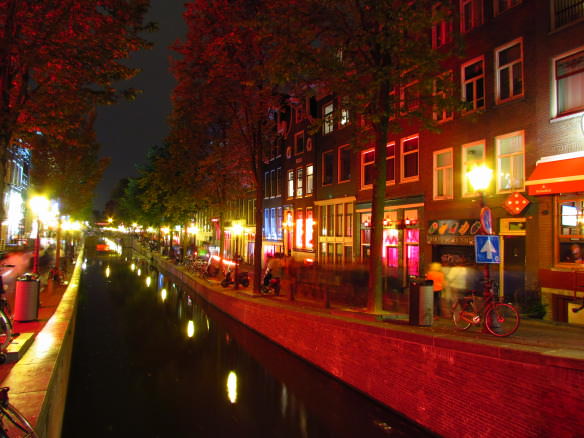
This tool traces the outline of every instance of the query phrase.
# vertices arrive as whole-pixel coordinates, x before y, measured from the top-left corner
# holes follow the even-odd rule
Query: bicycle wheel
[[[488,331],[495,336],[502,337],[508,336],[514,333],[518,328],[520,319],[517,310],[509,304],[505,303],[494,303],[488,310],[485,315],[485,324]]]
[[[452,316],[454,324],[457,329],[462,331],[466,330],[470,327],[471,323],[466,320],[474,315],[474,310],[471,303],[467,301],[459,301],[454,305]],[[465,320],[461,315],[467,316]]]
[[[30,438],[38,438],[38,436],[29,422],[15,407],[9,403],[4,407],[0,408],[1,430],[1,437],[8,437],[15,438],[13,437]]]
[[[5,351],[5,350],[12,339],[12,324],[10,320],[3,311],[0,311],[0,351]]]

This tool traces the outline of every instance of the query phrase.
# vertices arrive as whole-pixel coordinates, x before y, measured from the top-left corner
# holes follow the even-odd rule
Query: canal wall
[[[359,320],[345,316],[340,312],[302,308],[279,301],[230,295],[212,289],[163,259],[151,258],[151,262],[190,286],[208,302],[247,326],[335,377],[440,435],[448,437],[487,437],[494,436],[517,437],[580,437],[584,426],[584,357],[577,352],[528,347],[512,344],[459,337],[454,333],[438,334],[422,328]]]
[[[40,438],[60,438],[66,401],[74,337],[78,289],[84,250],[81,249],[71,278],[57,308],[40,332],[38,332],[33,343],[21,359],[13,367],[2,385],[10,387],[10,400],[31,422]]]

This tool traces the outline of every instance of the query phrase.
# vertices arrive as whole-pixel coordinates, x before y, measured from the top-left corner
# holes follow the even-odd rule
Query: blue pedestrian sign
[[[476,263],[492,263],[496,264],[500,263],[500,236],[494,235],[475,235],[475,255]]]

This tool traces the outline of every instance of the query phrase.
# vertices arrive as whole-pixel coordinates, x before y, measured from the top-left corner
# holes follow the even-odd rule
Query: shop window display
[[[562,263],[571,263],[580,264],[584,263],[584,198],[577,199],[561,200],[558,204],[559,243],[559,261]]]

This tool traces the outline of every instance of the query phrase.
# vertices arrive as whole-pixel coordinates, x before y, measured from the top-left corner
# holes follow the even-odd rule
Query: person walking
[[[433,281],[434,312],[434,319],[438,319],[441,315],[441,299],[442,291],[445,286],[445,276],[442,271],[442,267],[440,263],[431,263],[428,271],[426,275],[426,279]]]

